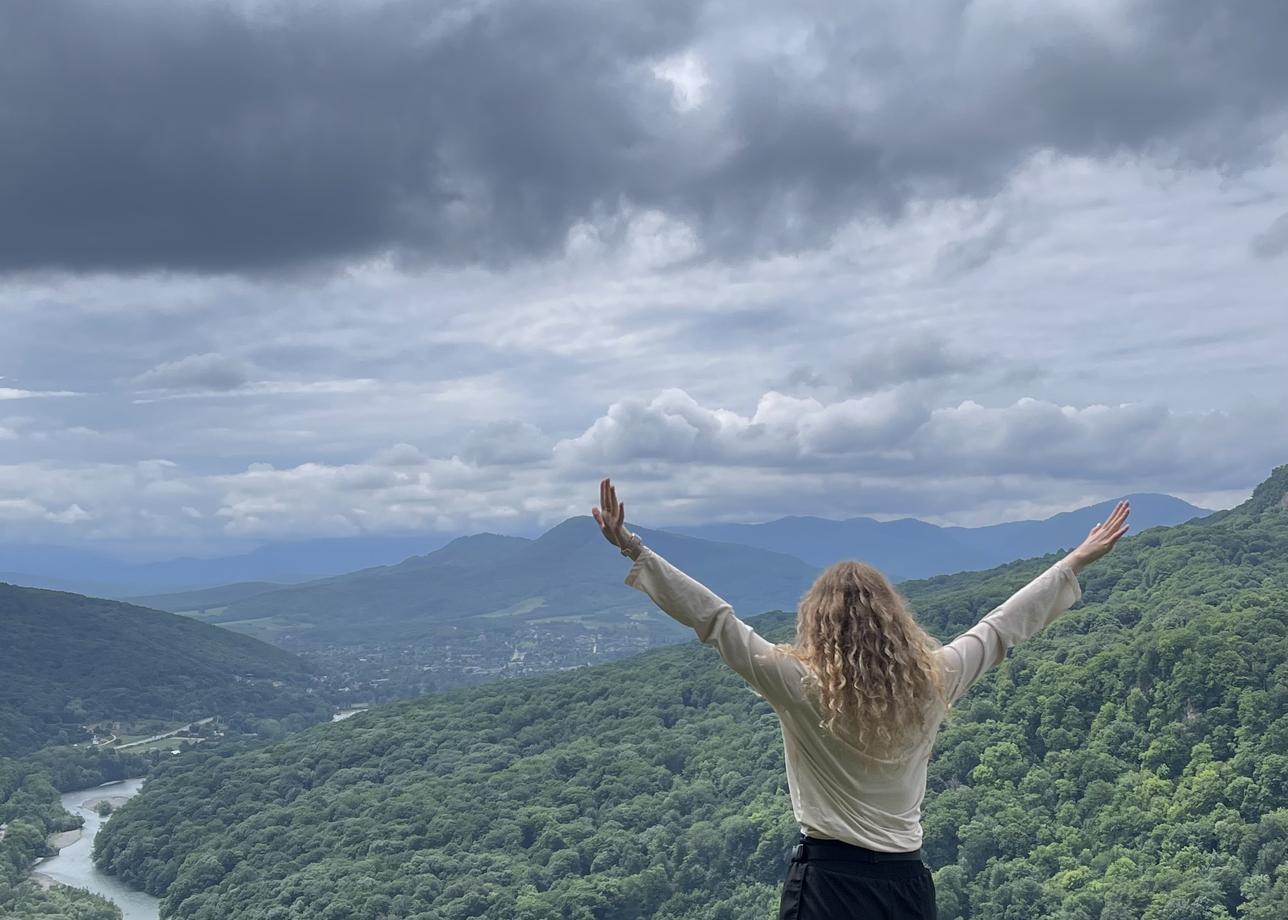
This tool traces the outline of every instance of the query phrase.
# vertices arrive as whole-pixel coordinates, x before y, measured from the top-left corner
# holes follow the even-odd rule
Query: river
[[[86,807],[84,803],[104,798],[129,798],[136,794],[143,783],[143,778],[135,778],[66,793],[61,796],[62,805],[69,812],[82,816],[86,820],[79,840],[60,849],[58,855],[38,862],[32,872],[70,886],[86,889],[113,902],[122,910],[123,920],[158,920],[160,900],[129,887],[114,877],[104,874],[93,865],[91,856],[94,838],[104,820],[90,807]]]
[[[33,877],[42,877],[71,886],[86,889],[113,902],[122,910],[123,920],[159,920],[159,899],[128,887],[119,880],[100,871],[93,865],[91,857],[94,838],[104,820],[92,807],[86,807],[84,803],[104,798],[127,799],[136,794],[144,782],[144,778],[133,778],[96,787],[68,792],[61,796],[62,805],[69,812],[82,816],[85,822],[79,840],[60,848],[58,855],[38,862],[33,869]],[[365,707],[338,711],[331,721],[341,721],[365,712]]]

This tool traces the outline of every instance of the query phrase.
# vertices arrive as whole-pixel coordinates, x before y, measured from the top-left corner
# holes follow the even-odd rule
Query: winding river
[[[129,798],[136,794],[143,783],[143,778],[134,778],[62,794],[61,803],[67,811],[82,816],[85,822],[79,839],[60,849],[58,855],[38,862],[33,869],[33,877],[49,879],[69,886],[86,889],[113,902],[122,910],[123,920],[158,920],[159,899],[129,887],[114,877],[104,874],[93,865],[91,858],[93,840],[104,820],[86,803],[108,798],[113,800]]]

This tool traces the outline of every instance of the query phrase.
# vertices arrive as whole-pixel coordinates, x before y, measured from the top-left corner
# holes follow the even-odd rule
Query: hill
[[[842,558],[860,558],[876,566],[897,581],[955,572],[982,569],[1076,545],[1093,525],[1106,518],[1116,503],[1116,499],[1057,514],[1043,520],[1009,522],[981,527],[943,527],[910,518],[882,522],[865,516],[838,521],[815,517],[786,517],[760,524],[719,524],[666,529],[699,538],[743,544],[792,554],[820,568]],[[1164,493],[1139,493],[1123,496],[1132,502],[1133,531],[1138,533],[1155,526],[1170,526],[1212,513]]]
[[[174,721],[241,714],[265,718],[296,717],[313,721],[326,716],[326,707],[308,693],[312,671],[297,657],[251,638],[168,613],[80,595],[0,584],[0,634],[4,638],[0,664],[0,755],[31,751],[48,744],[87,739],[83,726],[100,721],[153,718]]]
[[[446,693],[384,707],[255,751],[197,753],[162,766],[139,797],[117,814],[97,842],[99,864],[165,896],[163,917],[239,920],[325,916],[409,918],[708,920],[772,916],[792,834],[779,731],[772,711],[706,648],[691,642],[600,667]],[[1083,576],[1084,602],[985,676],[943,725],[932,761],[924,822],[943,920],[994,920],[1005,917],[1277,920],[1288,914],[1288,487],[1288,467],[1280,467],[1241,508],[1211,519],[1132,536]],[[1057,558],[1051,555],[972,574],[947,575],[903,586],[927,627],[944,639],[973,622]],[[792,618],[774,613],[752,621],[767,636],[785,638]]]
[[[580,629],[595,625],[609,631],[623,626],[673,641],[685,633],[623,582],[623,559],[608,547],[592,518],[583,515],[564,521],[535,540],[487,534],[458,538],[434,553],[413,557],[397,565],[378,567],[236,599],[209,613],[205,619],[294,648],[312,648],[328,644],[405,641],[440,636],[448,641],[455,630],[510,636],[516,626],[531,622],[561,622]],[[793,557],[759,549],[708,541],[657,531],[640,530],[649,543],[716,586],[733,602],[753,611],[792,606],[811,582],[816,569]],[[169,606],[183,610],[206,596],[169,598]]]

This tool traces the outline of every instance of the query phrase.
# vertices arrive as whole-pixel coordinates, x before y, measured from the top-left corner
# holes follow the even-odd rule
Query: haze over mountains
[[[657,639],[674,632],[673,625],[621,583],[626,565],[604,542],[592,518],[571,518],[534,540],[485,533],[456,539],[440,550],[401,562],[287,587],[246,583],[193,592],[137,598],[138,603],[176,612],[203,614],[206,620],[293,647],[379,638],[390,640],[425,637],[438,624],[471,618],[471,628],[487,629],[552,618],[620,624],[627,615],[651,622]],[[717,591],[740,611],[754,613],[777,608],[792,609],[821,566],[842,558],[865,558],[900,579],[915,571],[920,577],[994,565],[1075,545],[1113,505],[1109,502],[1041,520],[976,528],[945,528],[909,519],[890,522],[787,518],[761,525],[711,525],[684,534],[635,526],[649,544]],[[1132,495],[1135,528],[1177,523],[1205,512],[1167,495]]]
[[[409,535],[368,535],[270,543],[244,553],[210,558],[183,558],[143,563],[124,562],[106,554],[73,547],[27,544],[0,544],[0,579],[11,583],[130,600],[250,582],[269,584],[233,590],[237,598],[276,586],[303,583],[373,567],[391,565],[439,550],[457,535],[439,532]],[[944,527],[909,518],[883,522],[863,517],[840,521],[814,517],[786,517],[766,523],[663,527],[659,529],[709,540],[737,543],[789,554],[818,567],[848,556],[866,558],[897,580],[986,567],[1078,541],[1113,502],[1104,502],[1037,521],[1019,521],[981,527]],[[1133,493],[1133,518],[1141,528],[1179,523],[1210,512],[1166,494]],[[168,600],[161,609],[175,609]]]
[[[669,528],[673,532],[789,553],[820,568],[842,558],[863,558],[897,581],[988,568],[1017,559],[1077,545],[1093,525],[1107,518],[1118,498],[1038,520],[1017,521],[979,527],[939,526],[911,518],[882,522],[864,516],[840,521],[814,517],[786,517],[762,524],[723,524]],[[1136,493],[1125,496],[1132,504],[1132,533],[1138,533],[1153,526],[1172,526],[1211,512],[1172,496],[1154,493]]]

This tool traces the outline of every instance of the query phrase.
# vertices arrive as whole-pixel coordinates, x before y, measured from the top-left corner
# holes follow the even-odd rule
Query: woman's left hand
[[[592,508],[592,514],[599,525],[606,540],[619,548],[623,553],[633,559],[638,556],[641,544],[638,536],[629,532],[624,526],[625,508],[623,503],[619,503],[614,487],[606,477],[600,484],[600,507]]]

